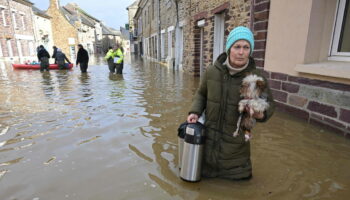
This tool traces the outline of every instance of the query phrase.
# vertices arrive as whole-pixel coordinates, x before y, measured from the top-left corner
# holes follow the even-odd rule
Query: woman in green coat
[[[250,158],[250,142],[245,140],[244,134],[241,132],[237,137],[233,137],[232,133],[236,130],[239,114],[238,109],[238,103],[241,99],[240,94],[240,88],[243,78],[249,73],[261,75],[256,68],[254,60],[251,56],[254,48],[254,37],[252,32],[246,27],[239,26],[232,30],[227,38],[226,47],[226,52],[221,54],[213,65],[209,66],[202,77],[200,85],[197,91],[190,111],[187,120],[190,123],[195,123],[203,112],[205,113],[206,137],[206,142],[204,148],[204,156],[202,166],[202,176],[207,177],[221,177],[235,180],[250,179],[252,176],[252,166]],[[264,112],[255,112],[252,116],[259,122],[265,122],[270,118],[274,110],[274,105],[272,95],[268,86],[264,92],[270,107]]]

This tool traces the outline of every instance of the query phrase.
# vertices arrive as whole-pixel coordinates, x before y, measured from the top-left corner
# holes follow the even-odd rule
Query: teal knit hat
[[[250,55],[251,55],[254,49],[254,36],[250,29],[243,26],[239,26],[235,28],[230,32],[228,38],[227,36],[226,48],[226,52],[229,53],[229,51],[232,45],[237,41],[242,39],[248,41],[250,44]]]

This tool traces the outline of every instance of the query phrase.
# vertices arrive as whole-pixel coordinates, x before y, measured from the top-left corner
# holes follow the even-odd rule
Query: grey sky
[[[126,8],[136,0],[102,0],[104,1],[98,0],[60,0],[60,5],[63,6],[69,3],[76,3],[85,11],[94,17],[102,21],[106,25],[114,28],[119,30],[119,26],[125,27],[125,24],[128,23],[128,14]],[[29,0],[37,7],[42,10],[46,11],[49,5],[49,0]]]

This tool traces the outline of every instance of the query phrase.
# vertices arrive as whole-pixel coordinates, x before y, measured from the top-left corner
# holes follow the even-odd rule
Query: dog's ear
[[[259,92],[263,92],[265,90],[266,86],[266,85],[265,81],[260,80],[259,79],[256,83],[257,88],[261,91]]]
[[[247,90],[249,86],[249,84],[245,82],[243,82],[240,88],[240,92],[241,96],[244,96],[247,92]]]

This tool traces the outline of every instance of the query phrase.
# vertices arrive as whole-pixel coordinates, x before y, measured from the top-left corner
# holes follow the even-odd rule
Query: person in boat
[[[43,72],[44,70],[49,71],[49,61],[50,55],[44,47],[43,45],[40,45],[38,49],[37,55],[38,59],[38,60],[40,63],[40,71]]]
[[[71,63],[64,53],[62,51],[60,48],[57,48],[56,56],[55,59],[57,62],[58,66],[60,70],[65,69],[67,68],[65,64],[65,60],[66,61],[70,64]]]

